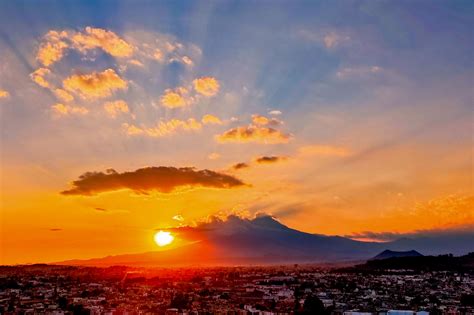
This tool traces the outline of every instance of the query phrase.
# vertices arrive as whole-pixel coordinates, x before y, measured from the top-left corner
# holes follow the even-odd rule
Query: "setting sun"
[[[174,238],[171,234],[170,232],[160,231],[154,235],[154,240],[157,245],[161,247],[164,246],[168,245],[173,242]]]

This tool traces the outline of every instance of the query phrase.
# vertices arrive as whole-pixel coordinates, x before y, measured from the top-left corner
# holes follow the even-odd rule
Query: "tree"
[[[463,294],[461,297],[461,305],[466,306],[474,306],[474,294]]]
[[[305,300],[303,306],[303,314],[323,315],[327,314],[326,310],[323,303],[318,297],[314,296],[308,296]]]

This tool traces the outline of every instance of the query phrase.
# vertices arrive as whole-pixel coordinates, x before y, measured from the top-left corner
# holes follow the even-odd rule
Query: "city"
[[[411,270],[394,270],[381,273],[346,273],[324,267],[306,265],[254,267],[200,268],[184,269],[146,269],[122,267],[100,268],[40,265],[1,267],[0,290],[0,314],[220,314],[344,314],[348,315],[363,314],[429,314],[474,314],[474,276],[472,272],[463,274],[450,271],[415,272]]]

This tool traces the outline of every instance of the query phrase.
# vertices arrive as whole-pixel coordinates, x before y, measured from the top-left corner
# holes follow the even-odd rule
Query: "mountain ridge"
[[[225,220],[217,219],[203,223],[195,227],[180,227],[162,230],[168,230],[179,238],[186,239],[188,243],[182,246],[165,250],[133,254],[125,254],[85,260],[67,260],[56,264],[109,266],[113,265],[156,266],[227,265],[313,263],[340,262],[359,260],[367,260],[385,250],[398,251],[408,251],[413,250],[437,254],[449,253],[449,248],[455,248],[451,241],[438,248],[425,247],[415,239],[404,239],[399,241],[385,242],[365,242],[339,236],[331,236],[309,233],[290,228],[269,215],[260,215],[253,219],[247,219],[236,216],[230,216]]]

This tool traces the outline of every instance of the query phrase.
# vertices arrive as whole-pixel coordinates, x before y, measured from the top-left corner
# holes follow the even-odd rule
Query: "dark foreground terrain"
[[[446,261],[457,257],[446,256],[439,259],[437,264],[434,257],[428,259],[436,268],[411,268],[420,264],[419,260],[414,264],[413,259],[426,259],[426,257],[407,257],[368,262],[355,268],[331,269],[318,266],[302,265],[263,267],[244,267],[177,269],[152,269],[121,267],[98,268],[45,265],[11,266],[0,267],[0,314],[217,314],[353,314],[358,311],[379,314],[396,314],[392,310],[407,310],[421,314],[474,314],[474,274],[472,268],[445,265]]]

